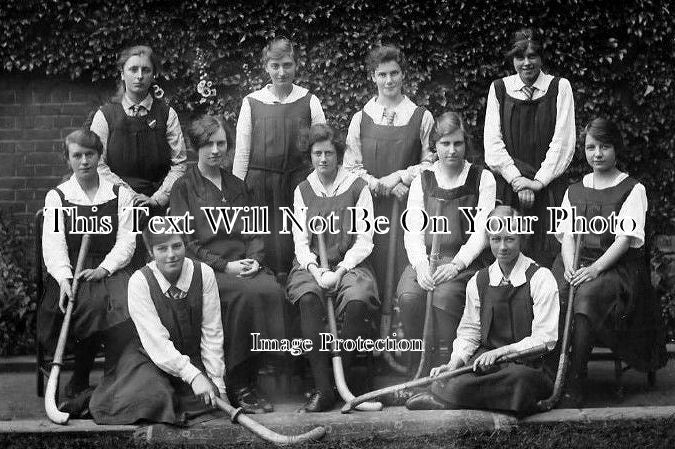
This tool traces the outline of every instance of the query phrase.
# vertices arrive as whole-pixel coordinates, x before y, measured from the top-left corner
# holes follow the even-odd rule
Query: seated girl
[[[314,347],[308,354],[310,365],[316,388],[303,408],[308,412],[318,412],[331,409],[336,400],[333,390],[331,370],[328,352],[320,352],[320,332],[326,332],[326,311],[324,301],[324,290],[334,290],[336,295],[335,304],[337,319],[343,322],[341,337],[347,339],[369,336],[372,332],[374,315],[379,307],[378,292],[373,273],[367,260],[373,248],[373,230],[356,229],[359,233],[348,234],[350,223],[350,207],[360,208],[373,217],[373,202],[366,181],[354,174],[347,172],[342,166],[344,146],[328,125],[314,125],[303,133],[303,147],[311,158],[314,170],[294,191],[294,214],[304,228],[292,227],[295,246],[295,260],[288,279],[287,291],[290,302],[299,305],[303,338],[311,339]],[[315,216],[326,217],[332,213],[337,216],[338,233],[324,232],[329,268],[320,268],[318,260],[318,239],[308,229],[307,222]],[[347,374],[354,352],[343,352],[344,367]]]
[[[82,129],[70,133],[65,140],[65,159],[73,173],[70,178],[48,193],[45,199],[44,222],[42,232],[42,243],[44,262],[49,275],[38,315],[38,338],[48,354],[54,352],[67,300],[72,296],[71,285],[82,238],[72,226],[85,219],[100,224],[97,234],[92,235],[91,242],[80,276],[79,298],[74,305],[70,335],[76,342],[73,348],[75,359],[74,373],[65,390],[66,399],[72,399],[89,387],[89,375],[102,341],[105,345],[106,371],[113,368],[119,353],[127,342],[131,325],[127,305],[127,286],[129,275],[124,268],[130,261],[135,249],[135,237],[131,231],[131,214],[124,210],[132,205],[132,192],[124,187],[116,186],[97,173],[97,166],[103,150],[102,142],[94,132]],[[55,208],[74,208],[69,211]],[[110,226],[105,229],[106,220]]]
[[[438,161],[429,169],[425,170],[412,182],[407,205],[410,231],[404,233],[404,242],[410,263],[405,270],[398,285],[397,295],[407,338],[421,338],[423,329],[427,291],[433,290],[434,347],[452,345],[464,307],[466,283],[482,265],[480,255],[487,245],[487,238],[484,232],[486,216],[495,206],[495,179],[491,172],[469,162],[465,158],[470,142],[465,126],[459,114],[455,112],[446,112],[435,122],[430,138],[431,148],[438,154]],[[440,215],[448,220],[450,234],[440,234],[439,264],[434,272],[430,272],[429,255],[433,237],[430,226],[420,232],[423,222],[420,210],[430,216],[435,215],[439,200],[442,206]],[[458,207],[471,208],[476,233],[468,234],[471,224]],[[415,370],[418,356],[413,358],[411,366]],[[447,357],[440,362],[448,362]]]
[[[466,290],[466,303],[449,363],[433,369],[431,376],[472,364],[475,372],[433,383],[430,389],[409,399],[406,405],[409,409],[487,409],[511,412],[520,415],[536,412],[536,402],[548,397],[552,393],[554,373],[549,371],[541,358],[527,361],[494,366],[496,360],[505,355],[530,349],[543,344],[551,351],[557,342],[559,313],[558,292],[552,273],[522,253],[523,235],[505,225],[500,231],[489,234],[490,249],[497,260],[491,265],[479,271],[468,282]],[[509,206],[498,206],[488,215],[502,220],[518,216],[518,212]]]
[[[249,214],[242,211],[229,231],[221,222],[214,233],[204,208],[251,206],[251,201],[244,182],[230,173],[234,149],[232,142],[234,134],[228,130],[221,116],[206,115],[190,123],[188,134],[192,145],[199,155],[198,163],[189,167],[185,176],[175,183],[171,193],[170,204],[172,215],[182,216],[187,213],[192,217],[194,233],[186,235],[187,255],[208,265],[215,271],[220,296],[223,322],[228,394],[234,407],[242,407],[246,413],[261,413],[273,411],[272,405],[256,391],[257,377],[260,355],[251,351],[251,333],[260,333],[260,338],[279,339],[285,336],[284,310],[285,298],[284,291],[269,270],[264,269],[261,264],[264,259],[264,246],[262,234],[243,234],[244,226],[243,217]],[[213,209],[212,214],[217,223],[219,212]]]
[[[620,132],[616,124],[606,119],[596,118],[585,127],[585,157],[593,172],[584,176],[581,182],[572,185],[567,189],[561,206],[571,218],[571,208],[575,206],[577,216],[582,216],[589,220],[595,217],[608,218],[613,212],[619,221],[625,221],[627,226],[616,228],[615,235],[608,231],[601,235],[590,233],[582,234],[580,268],[573,270],[574,238],[570,219],[560,225],[558,237],[562,244],[561,255],[553,266],[559,284],[562,297],[566,299],[569,283],[576,288],[573,305],[574,319],[573,354],[566,401],[575,406],[583,405],[586,368],[593,346],[598,345],[607,346],[627,364],[641,371],[652,371],[665,365],[666,359],[665,343],[659,308],[651,287],[649,269],[644,253],[645,221],[648,204],[645,188],[635,179],[617,168],[617,157],[625,150]]]
[[[213,270],[205,264],[186,258],[186,250],[182,234],[164,233],[171,228],[163,221],[157,234],[146,228],[143,232],[143,239],[153,261],[134,273],[129,281],[129,311],[137,332],[134,339],[124,350],[114,370],[107,372],[91,398],[90,409],[96,424],[131,424],[141,421],[174,424],[187,424],[190,414],[201,415],[206,407],[215,406],[215,398],[224,393],[223,334],[218,293]]]

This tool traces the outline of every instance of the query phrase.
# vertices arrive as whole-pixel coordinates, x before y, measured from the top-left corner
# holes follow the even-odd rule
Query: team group
[[[176,112],[153,93],[154,78],[162,71],[159,57],[146,45],[124,49],[118,60],[121,80],[118,93],[92,116],[87,126],[66,136],[64,154],[73,175],[46,195],[42,238],[44,262],[49,275],[38,317],[38,337],[48,351],[54,349],[74,274],[81,280],[74,307],[71,335],[75,366],[60,408],[75,414],[89,413],[97,423],[118,424],[143,421],[177,423],[223,396],[246,413],[271,412],[274,406],[257,388],[257,375],[265,354],[251,350],[253,333],[270,340],[301,336],[318,348],[327,320],[325,293],[331,292],[342,339],[371,338],[379,323],[381,300],[391,294],[397,301],[405,339],[423,337],[427,294],[431,290],[432,375],[471,364],[476,372],[445,381],[403,399],[409,409],[479,408],[528,414],[552,392],[561,310],[573,306],[572,367],[564,400],[577,406],[583,403],[586,366],[594,345],[608,346],[634,368],[651,372],[665,364],[665,345],[644,251],[647,198],[644,186],[616,166],[625,148],[617,125],[600,117],[589,122],[580,137],[591,172],[569,187],[564,175],[573,157],[576,140],[573,94],[569,81],[542,72],[542,45],[529,29],[517,31],[505,57],[516,73],[493,82],[489,88],[484,133],[484,159],[489,170],[466,159],[473,154],[470,135],[460,113],[447,111],[436,118],[402,94],[407,66],[403,53],[393,46],[377,46],[367,57],[368,74],[378,92],[352,119],[345,139],[327,123],[318,97],[293,83],[297,61],[292,42],[278,37],[262,49],[262,63],[271,83],[243,98],[235,133],[219,115],[203,114],[188,123],[187,136],[199,162],[186,165],[186,147]],[[392,229],[388,234],[346,232],[352,207],[397,221],[399,211],[415,209],[446,218],[450,233],[439,234]],[[582,235],[579,266],[575,266],[575,239],[569,220],[549,236],[547,207],[557,206],[588,219],[613,215],[634,220],[633,230]],[[213,231],[201,208],[250,205],[269,206],[269,235],[248,234],[240,216],[230,229]],[[328,353],[314,349],[306,353],[314,385],[302,410],[314,413],[333,409],[337,400]],[[130,206],[148,207],[151,216],[190,214],[194,219],[192,234],[142,231],[142,239],[131,231]],[[83,235],[72,231],[64,206],[80,217],[113,217],[110,233],[94,234],[81,271],[74,273]],[[281,234],[281,207],[291,206],[301,224],[317,216],[337,215],[343,232],[316,235],[296,226],[291,236]],[[540,217],[527,237],[508,228],[487,234],[484,225],[490,217],[513,218],[524,214]],[[498,358],[542,345],[551,351],[547,357],[496,366]],[[89,374],[102,344],[105,356],[104,377],[96,387],[89,386]],[[356,352],[341,353],[348,385],[357,384],[351,369]],[[477,232],[467,233],[467,221],[459,208],[474,208]],[[419,364],[420,353],[412,352],[405,358],[412,373]],[[570,285],[576,288],[573,304],[565,304]],[[413,218],[410,229],[423,229]]]

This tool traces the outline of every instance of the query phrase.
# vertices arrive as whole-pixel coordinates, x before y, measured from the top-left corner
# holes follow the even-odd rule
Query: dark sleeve
[[[171,215],[184,215],[187,211],[193,218],[193,222],[199,219],[197,215],[200,211],[190,210],[190,204],[198,204],[192,196],[193,188],[192,190],[184,178],[180,178],[174,185],[171,191],[170,198]],[[216,254],[211,252],[202,246],[195,233],[185,235],[187,255],[204,263],[211,267],[215,271],[224,272],[228,262]]]
[[[264,248],[264,237],[260,234],[252,234],[250,235],[242,235],[242,237],[246,239],[246,257],[257,260],[261,265],[265,257]],[[249,191],[244,182],[240,180],[241,191],[246,205],[254,205]],[[274,211],[269,211],[271,215]]]

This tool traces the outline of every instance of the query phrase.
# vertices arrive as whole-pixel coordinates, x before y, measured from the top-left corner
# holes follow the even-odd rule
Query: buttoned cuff
[[[165,207],[168,205],[169,201],[169,196],[165,193],[161,191],[156,191],[151,197],[151,199],[155,200],[158,204],[160,206]]]
[[[223,398],[226,393],[226,387],[224,382],[223,377],[210,377],[210,378],[219,391],[219,392]]]
[[[318,261],[316,255],[313,255],[312,260],[310,260],[303,264],[304,269],[307,271],[309,271],[308,269],[309,265],[313,264],[319,267]]]
[[[545,187],[553,180],[553,176],[551,172],[548,170],[540,169],[536,174],[534,178],[537,181],[541,182],[544,188]]]
[[[520,176],[521,176],[521,174],[517,167],[513,164],[512,164],[503,169],[501,173],[502,176],[508,184],[511,184],[514,179]]]
[[[348,263],[343,260],[339,264],[338,262],[337,267],[341,267],[345,269],[347,272],[354,268],[354,266]]]
[[[62,268],[64,269],[60,269],[55,273],[53,275],[54,279],[60,284],[61,281],[66,280],[70,281],[73,277],[73,274],[70,269],[66,268]]]
[[[378,184],[378,179],[371,175],[365,175],[361,177],[368,182],[368,186],[371,191],[375,190]]]
[[[413,264],[412,265],[416,272],[417,272],[420,267],[424,267],[429,268],[429,262],[427,258],[425,258],[423,259],[415,260]]]
[[[408,186],[412,183],[413,177],[409,174],[407,170],[398,170],[397,173],[401,179],[401,181],[404,185]]]
[[[183,381],[189,385],[193,382],[192,381],[202,372],[200,370],[190,363],[187,363],[180,372],[180,376]]]

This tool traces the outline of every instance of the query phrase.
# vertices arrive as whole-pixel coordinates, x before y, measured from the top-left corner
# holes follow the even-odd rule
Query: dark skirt
[[[431,387],[432,393],[446,403],[448,408],[497,410],[523,414],[536,413],[536,405],[538,401],[549,397],[553,389],[553,378],[544,369],[523,364],[507,363],[495,367],[484,374],[469,373],[444,381],[434,382]]]
[[[395,235],[391,230],[392,223],[390,223],[390,232],[382,234],[375,233],[373,236],[374,247],[369,259],[372,265],[375,277],[380,294],[385,295],[386,276],[387,268],[392,262],[394,265],[394,274],[392,282],[396,283],[401,276],[408,263],[408,260],[404,245],[404,232],[400,224],[400,215],[405,209],[405,202],[401,202],[399,209],[399,216],[395,219],[399,221],[398,227],[398,231]],[[391,213],[394,200],[394,195],[389,197],[378,197],[374,198],[374,213],[375,217],[384,216],[391,220]],[[389,244],[391,238],[396,238],[395,254],[389,255]],[[384,301],[384,297],[379,298]]]
[[[275,339],[281,339],[286,337],[285,314],[285,293],[283,289],[276,281],[275,277],[265,271],[261,271],[252,278],[242,278],[226,273],[216,272],[216,280],[219,288],[224,335],[225,363],[228,371],[235,367],[250,357],[258,354],[251,352],[252,340],[251,333],[260,333],[260,338]]]
[[[347,304],[352,301],[360,301],[365,303],[372,312],[378,310],[380,305],[377,287],[372,270],[363,263],[347,272],[342,278],[336,293],[334,303],[337,317],[342,314]],[[296,260],[287,281],[287,292],[289,301],[294,304],[304,295],[308,293],[314,294],[321,298],[324,293],[322,288],[318,285],[310,272],[299,267]]]
[[[127,303],[127,291],[129,276],[125,270],[120,270],[109,277],[93,282],[82,282],[79,286],[71,320],[69,336],[77,340],[83,340],[97,332],[109,329],[129,319],[129,315]],[[60,291],[59,285],[50,275],[45,285],[45,291],[40,306],[38,317],[37,331],[39,340],[48,353],[54,352],[64,317],[58,306]]]
[[[567,187],[566,180],[559,178],[554,180],[546,187],[540,191],[535,193],[535,200],[532,208],[523,211],[517,195],[501,176],[495,175],[497,186],[497,200],[506,205],[510,205],[520,210],[525,215],[539,217],[533,224],[534,234],[528,236],[522,252],[544,267],[550,268],[556,256],[560,251],[560,244],[554,235],[546,233],[550,226],[548,208],[560,206]],[[534,179],[534,172],[525,171],[523,175],[529,178]]]
[[[289,272],[294,254],[294,248],[291,234],[280,234],[283,223],[280,207],[289,207],[292,211],[292,201],[294,188],[308,175],[306,166],[302,165],[294,171],[288,173],[250,168],[246,178],[246,184],[252,194],[253,204],[259,206],[268,206],[268,213],[270,234],[264,235],[265,245],[265,265],[271,267],[276,273]]]
[[[164,372],[155,365],[147,355],[136,336],[124,349],[114,367],[107,367],[102,381],[94,391],[90,403],[90,410],[96,424],[132,424],[140,422],[150,422],[180,425],[189,425],[191,416],[200,415],[206,411],[204,403],[193,394],[191,387],[180,379]]]
[[[473,264],[466,269],[462,271],[453,279],[436,286],[434,290],[433,301],[433,306],[442,310],[451,315],[461,318],[466,300],[466,285],[471,278],[476,272],[478,267]],[[417,282],[416,273],[415,269],[409,264],[403,273],[398,284],[396,297],[400,297],[403,294],[413,295],[420,298],[422,302],[426,301],[427,293]],[[442,258],[439,264],[445,264],[450,262],[452,258]]]
[[[664,331],[659,309],[651,283],[647,264],[641,257],[630,259],[624,258],[591,281],[581,284],[576,290],[574,300],[574,313],[587,316],[592,326],[599,345],[608,347],[630,366],[640,371],[651,371],[664,366],[667,360]],[[564,279],[564,267],[560,256],[553,265],[553,272],[558,284],[561,302],[567,301],[570,286]],[[586,261],[587,266],[593,261]]]

